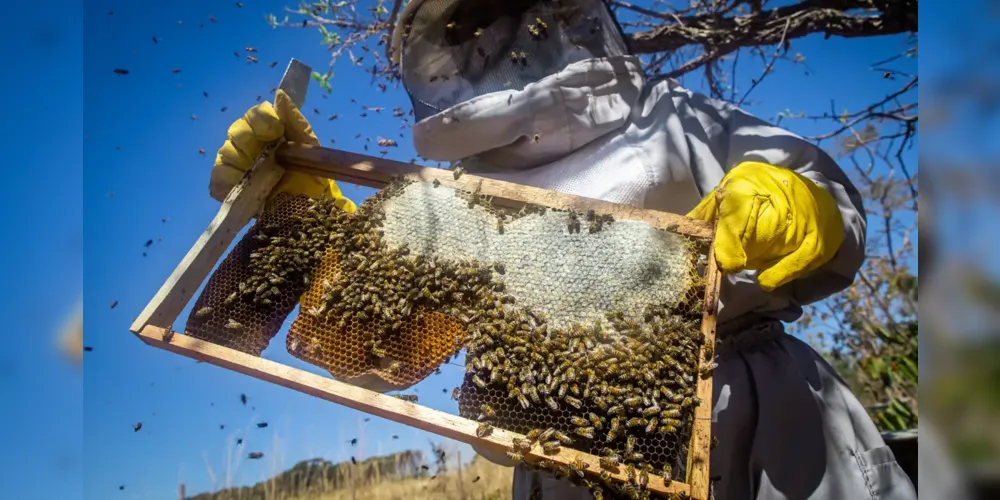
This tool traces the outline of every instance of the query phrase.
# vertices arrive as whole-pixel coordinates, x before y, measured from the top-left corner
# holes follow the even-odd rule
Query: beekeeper
[[[472,174],[634,206],[717,221],[716,259],[725,273],[718,324],[718,368],[714,371],[713,434],[719,441],[711,456],[711,474],[717,499],[915,499],[915,490],[858,400],[823,358],[802,341],[784,333],[783,324],[800,318],[802,307],[849,287],[865,257],[866,219],[859,193],[831,157],[809,142],[728,105],[685,90],[672,80],[645,81],[640,60],[631,54],[612,12],[602,0],[412,0],[407,4],[392,35],[391,50],[414,109],[413,141],[418,154],[431,160],[458,161]],[[279,92],[274,103],[255,106],[231,127],[212,174],[210,193],[221,201],[266,142],[284,134],[291,141],[319,144],[305,119],[285,94]],[[513,485],[513,498],[526,500],[534,487],[547,499],[589,499],[587,490],[518,466]],[[335,197],[346,211],[356,210],[332,182],[289,172],[278,189]]]

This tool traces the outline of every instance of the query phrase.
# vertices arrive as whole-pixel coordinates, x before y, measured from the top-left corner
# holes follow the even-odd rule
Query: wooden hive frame
[[[499,429],[485,437],[477,437],[478,422],[412,403],[175,332],[171,327],[241,230],[262,210],[267,198],[286,170],[382,189],[396,176],[429,182],[437,179],[442,185],[491,197],[494,205],[515,208],[525,204],[610,214],[616,219],[642,221],[653,226],[711,242],[714,235],[714,225],[683,216],[622,205],[465,174],[456,180],[452,172],[343,151],[282,141],[267,145],[239,183],[229,193],[215,217],[129,329],[146,344],[228,369],[348,407],[455,440],[502,451],[510,448],[513,439],[525,436]],[[702,400],[695,410],[687,461],[687,477],[666,485],[659,476],[650,476],[648,489],[652,494],[688,496],[693,499],[708,500],[710,487],[709,464],[711,441],[712,377],[699,377],[696,394]],[[701,328],[707,346],[714,346],[718,295],[721,279],[711,244],[702,249],[708,257],[705,275],[705,307]],[[589,474],[600,474],[597,457],[564,447],[557,454],[544,454],[538,445],[524,455],[527,462],[546,459],[563,466],[580,458],[587,464]],[[293,59],[282,85],[300,105],[305,93],[303,82],[287,82],[292,69],[310,69]],[[623,467],[610,475],[619,482],[628,480]]]

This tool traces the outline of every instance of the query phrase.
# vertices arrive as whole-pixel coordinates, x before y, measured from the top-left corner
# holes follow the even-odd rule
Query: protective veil
[[[591,198],[676,213],[688,213],[734,166],[750,161],[793,169],[833,195],[843,219],[844,241],[836,256],[817,270],[767,294],[758,286],[753,270],[727,276],[721,293],[719,367],[715,370],[713,432],[718,438],[711,465],[715,496],[720,499],[770,499],[915,498],[914,489],[855,396],[822,357],[804,343],[784,333],[781,321],[793,321],[803,314],[801,307],[849,287],[864,258],[866,220],[859,193],[832,159],[808,141],[729,106],[690,92],[671,81],[644,82],[639,59],[629,54],[620,29],[602,0],[412,0],[401,14],[391,49],[415,112],[414,139],[418,153],[431,160],[460,161],[469,173]],[[517,469],[513,498],[526,500],[532,487],[540,487],[544,498],[590,498],[588,493],[553,477]],[[505,457],[483,453],[494,462],[509,463]]]

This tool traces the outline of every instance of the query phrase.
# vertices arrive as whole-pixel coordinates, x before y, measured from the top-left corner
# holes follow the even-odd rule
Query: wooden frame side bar
[[[263,206],[275,185],[279,182],[285,171],[274,162],[274,153],[278,143],[267,146],[238,184],[230,191],[215,217],[144,309],[134,321],[129,330],[136,334],[148,325],[170,327],[199,288],[240,231],[253,219]]]
[[[392,177],[401,175],[421,181],[431,181],[436,179],[443,185],[491,197],[493,205],[517,208],[527,203],[562,209],[572,209],[582,212],[589,210],[611,215],[617,219],[643,221],[659,228],[666,229],[689,236],[707,239],[713,237],[712,224],[675,214],[643,209],[527,186],[466,174],[455,180],[453,171],[436,168],[430,168],[333,149],[289,142],[277,151],[278,163],[290,170],[380,189],[388,185]]]
[[[711,432],[713,396],[713,376],[699,376],[696,392],[700,402],[695,409],[688,454],[686,483],[691,486],[691,498],[708,500],[710,491],[710,455],[712,436]],[[702,363],[712,363],[714,359],[719,292],[721,286],[722,274],[716,265],[714,244],[709,247],[705,275],[706,282],[704,300],[705,308],[702,321],[701,331],[704,336],[704,344],[701,350],[702,354],[699,358]]]
[[[260,379],[331,402],[472,445],[487,447],[501,453],[510,448],[513,439],[525,436],[498,429],[482,439],[475,434],[479,423],[461,417],[415,404],[272,361],[190,337],[165,328],[149,325],[136,334],[146,344]],[[599,458],[564,447],[558,454],[545,455],[537,443],[524,457],[531,462],[546,459],[558,464],[567,465],[578,458],[587,463],[587,472],[593,475],[600,474]],[[666,486],[661,477],[650,475],[648,488],[651,492],[663,494],[690,494],[692,487],[677,480]],[[625,469],[620,468],[611,474],[617,481],[628,481]]]

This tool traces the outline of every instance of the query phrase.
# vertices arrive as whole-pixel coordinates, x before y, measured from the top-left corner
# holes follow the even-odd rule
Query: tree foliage
[[[824,109],[794,113],[789,110],[770,118],[776,125],[800,119],[828,125],[828,131],[809,138],[836,155],[864,197],[868,214],[868,259],[849,289],[810,308],[795,328],[826,353],[863,400],[870,403],[876,421],[884,430],[914,427],[917,421],[917,232],[918,189],[916,165],[907,165],[904,154],[915,146],[918,125],[917,76],[897,69],[902,61],[917,57],[917,0],[805,0],[777,5],[761,0],[651,0],[633,3],[609,0],[634,50],[642,58],[647,75],[685,79],[685,87],[702,89],[712,97],[740,106],[750,104],[749,97],[764,79],[772,77],[778,60],[805,67],[806,55],[793,50],[796,40],[813,35],[843,38],[898,36],[904,42],[898,55],[871,63],[872,77],[897,82],[895,90],[860,107],[849,110],[817,95]],[[287,8],[282,18],[272,15],[267,20],[274,27],[316,29],[331,54],[330,70],[313,76],[327,90],[334,66],[347,54],[352,64],[364,68],[383,91],[398,83],[398,74],[388,58],[390,33],[402,6],[401,0],[339,1],[321,0]],[[758,74],[740,73],[740,59],[759,59],[764,69]]]

